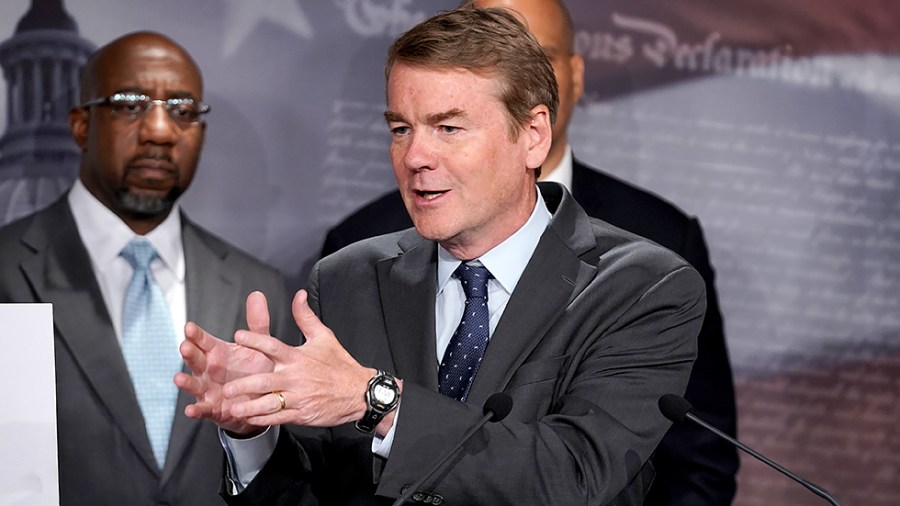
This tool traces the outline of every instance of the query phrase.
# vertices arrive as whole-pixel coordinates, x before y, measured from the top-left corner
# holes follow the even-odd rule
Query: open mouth
[[[439,191],[416,190],[415,192],[416,196],[425,200],[433,200],[447,193],[447,190]]]

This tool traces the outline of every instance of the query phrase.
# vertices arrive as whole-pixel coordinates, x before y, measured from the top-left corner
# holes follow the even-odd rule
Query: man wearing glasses
[[[179,396],[171,377],[183,366],[178,351],[186,319],[217,328],[217,335],[228,336],[245,325],[244,298],[253,290],[265,291],[274,310],[271,331],[293,340],[284,281],[277,272],[199,228],[180,211],[177,201],[193,178],[204,139],[205,125],[202,120],[210,107],[202,102],[202,75],[188,52],[172,40],[157,33],[140,32],[123,36],[98,50],[88,61],[82,75],[81,103],[68,114],[71,132],[82,153],[78,179],[68,193],[50,207],[0,229],[0,302],[54,303],[60,490],[61,505],[189,504],[202,506],[222,503],[216,492],[222,472],[222,454],[214,427],[184,417],[188,396]],[[267,329],[268,320],[250,323]]]

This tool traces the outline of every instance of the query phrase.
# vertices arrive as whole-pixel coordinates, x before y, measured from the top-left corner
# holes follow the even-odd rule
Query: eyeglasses
[[[113,115],[131,121],[143,118],[147,115],[154,104],[158,104],[163,107],[173,121],[181,127],[186,127],[199,122],[202,115],[208,113],[210,109],[209,105],[190,98],[153,99],[146,95],[140,93],[120,92],[107,97],[98,98],[83,103],[79,106],[86,109],[96,105],[104,105],[109,106]]]

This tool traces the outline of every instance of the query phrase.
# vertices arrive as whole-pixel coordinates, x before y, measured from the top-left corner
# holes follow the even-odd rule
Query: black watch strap
[[[362,432],[371,433],[382,419],[398,405],[400,396],[399,389],[395,378],[389,373],[379,370],[376,375],[369,381],[365,394],[367,409],[365,415],[355,423],[356,428]]]

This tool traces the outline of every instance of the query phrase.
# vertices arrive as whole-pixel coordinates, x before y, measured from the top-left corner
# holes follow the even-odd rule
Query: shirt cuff
[[[372,452],[377,455],[385,459],[389,458],[390,453],[392,446],[400,408],[399,404],[395,409],[393,423],[387,434],[382,438],[376,434],[372,441]]]
[[[231,437],[220,427],[218,431],[220,441],[225,451],[227,463],[226,476],[230,495],[238,495],[246,488],[264,466],[275,450],[280,432],[280,426],[269,426],[264,432],[252,438],[240,439]]]

